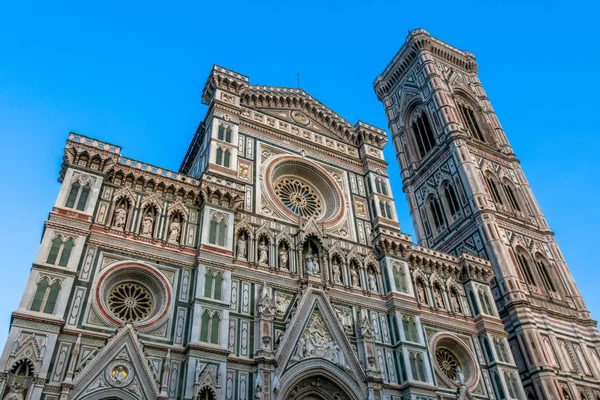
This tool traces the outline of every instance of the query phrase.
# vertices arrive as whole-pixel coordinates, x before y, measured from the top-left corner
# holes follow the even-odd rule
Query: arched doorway
[[[313,374],[300,379],[291,385],[282,398],[285,400],[358,400],[357,398],[350,394],[348,390],[342,387],[342,385],[328,376],[320,374]]]

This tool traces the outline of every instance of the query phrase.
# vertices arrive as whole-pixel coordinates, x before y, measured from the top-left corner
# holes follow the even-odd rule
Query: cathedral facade
[[[374,85],[386,108],[419,243],[400,231],[383,153],[387,132],[361,121],[352,124],[302,90],[253,84],[245,75],[214,65],[201,96],[209,110],[195,133],[178,173],[126,157],[119,146],[71,133],[67,139],[59,179],[62,185],[45,226],[41,244],[0,360],[0,398],[8,400],[181,399],[408,400],[461,399],[547,399],[598,396],[598,334],[477,79],[475,59],[419,31],[413,31],[398,54]],[[520,271],[520,253],[510,254],[510,246],[521,246],[532,281]],[[498,197],[478,177],[491,170]]]

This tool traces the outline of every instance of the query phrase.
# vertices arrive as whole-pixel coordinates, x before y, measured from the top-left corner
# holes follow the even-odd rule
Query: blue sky
[[[200,104],[201,90],[213,63],[249,76],[251,83],[296,87],[296,72],[301,74],[301,87],[353,123],[360,119],[387,130],[385,115],[371,84],[402,44],[409,29],[420,27],[454,46],[473,52],[478,60],[481,79],[495,109],[594,317],[600,318],[600,297],[596,294],[600,273],[596,256],[600,196],[597,149],[597,106],[599,51],[598,6],[591,2],[514,1],[416,2],[395,1],[345,2],[153,2],[19,2],[0,4],[0,134],[3,150],[0,165],[3,175],[3,194],[0,198],[0,294],[0,344],[5,340],[12,311],[17,307],[41,238],[43,223],[53,205],[59,188],[57,181],[63,146],[70,130],[122,146],[124,156],[177,170],[193,133],[207,108]],[[392,145],[386,151],[402,231],[414,233],[399,178]]]

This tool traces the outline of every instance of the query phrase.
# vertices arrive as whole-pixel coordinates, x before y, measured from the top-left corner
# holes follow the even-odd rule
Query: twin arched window
[[[414,380],[426,382],[427,381],[425,371],[424,361],[423,357],[421,353],[409,352],[409,360],[411,368],[412,375]]]
[[[519,392],[518,388],[517,379],[514,373],[504,372],[504,376],[507,386],[510,398],[514,398],[515,399],[519,398]]]
[[[218,147],[216,153],[216,161],[215,159],[216,164],[221,165],[229,169],[230,165],[231,151],[228,149],[224,151],[221,147]]]
[[[429,213],[436,231],[438,233],[442,230],[445,225],[444,218],[442,213],[442,209],[437,198],[433,195],[431,195],[428,200]]]
[[[463,125],[470,135],[474,138],[480,141],[485,142],[485,138],[481,129],[475,117],[475,113],[472,107],[462,102],[458,102],[458,108],[459,112]]]
[[[51,247],[46,260],[46,263],[60,266],[65,267],[67,266],[70,256],[72,250],[74,246],[74,240],[70,238],[63,240],[61,236],[56,236],[51,243]]]
[[[413,131],[419,154],[421,158],[428,154],[436,145],[434,134],[427,116],[424,110],[415,118],[414,118],[411,126]]]
[[[380,208],[381,216],[385,218],[391,219],[393,218],[392,216],[391,207],[389,202],[385,202],[382,200],[380,200],[379,204]]]
[[[211,219],[209,227],[209,243],[223,247],[225,247],[226,243],[227,224],[224,217],[220,217],[215,214]]]
[[[509,362],[505,348],[504,341],[503,339],[499,338],[495,338],[494,341],[494,345],[499,361],[504,362]]]
[[[385,181],[383,179],[379,178],[375,178],[376,188],[377,193],[379,193],[387,196],[388,194],[387,185]]]
[[[65,207],[68,208],[75,208],[80,211],[84,211],[86,206],[89,195],[91,189],[89,183],[82,186],[80,182],[75,181],[71,186]]]
[[[453,219],[460,210],[460,207],[457,195],[454,187],[451,183],[447,182],[443,185],[443,193],[451,215]]]
[[[416,322],[415,318],[413,317],[404,316],[402,319],[403,328],[405,340],[417,343],[419,342],[418,338],[418,334]]]
[[[223,275],[219,272],[208,270],[205,275],[205,280],[204,297],[211,298],[217,300],[222,300],[223,279]]]
[[[232,139],[232,130],[230,126],[225,127],[224,125],[220,124],[218,128],[218,133],[217,135],[218,139],[226,142],[231,143]]]
[[[30,309],[31,311],[47,313],[51,315],[54,311],[59,292],[60,292],[61,285],[60,281],[56,280],[51,283],[47,277],[43,277],[39,282]]]
[[[492,307],[489,298],[488,294],[482,289],[479,289],[478,293],[481,306],[483,310],[483,313],[487,315],[493,315]]]
[[[201,322],[200,341],[203,342],[215,344],[219,344],[220,322],[220,316],[218,312],[212,312],[205,310],[202,315]]]

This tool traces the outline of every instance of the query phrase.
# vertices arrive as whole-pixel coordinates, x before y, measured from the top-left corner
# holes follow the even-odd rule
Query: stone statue
[[[346,331],[352,331],[353,323],[353,321],[351,311],[346,308],[342,308],[334,307],[338,320],[342,326],[345,332]]]
[[[422,283],[417,283],[417,292],[419,303],[423,304],[427,304],[426,298],[425,295],[425,291],[424,287]]]
[[[282,248],[279,253],[279,257],[280,267],[282,270],[289,270],[288,267],[288,254],[286,250]]]
[[[152,229],[154,222],[154,218],[151,213],[148,213],[144,218],[142,222],[142,235],[147,236],[151,236],[152,234]]]
[[[320,272],[320,267],[318,259],[318,255],[315,255],[314,259],[313,257],[313,271],[315,275],[319,275],[321,271]]]
[[[360,287],[360,283],[359,276],[357,269],[353,267],[351,267],[350,270],[351,274],[351,278],[352,286],[356,287]]]
[[[296,357],[300,359],[303,359],[305,355],[305,341],[304,336],[301,336],[298,342],[296,350]]]
[[[377,293],[378,291],[377,285],[376,278],[374,273],[369,273],[368,276],[369,283],[369,287],[372,292]]]
[[[268,262],[268,247],[265,243],[264,241],[261,241],[258,247],[259,258],[258,261],[259,264],[267,264]]]
[[[453,310],[454,311],[458,313],[462,312],[461,311],[458,298],[458,294],[456,293],[451,293],[451,298]]]
[[[178,241],[180,235],[181,225],[178,221],[174,220],[173,220],[170,225],[169,230],[169,236],[168,241],[174,243]]]
[[[247,242],[243,234],[240,234],[240,235],[237,242],[237,249],[238,253],[237,254],[239,258],[247,258]]]
[[[333,263],[333,272],[334,282],[337,283],[341,284],[342,283],[341,276],[341,271],[340,266],[337,261],[336,259]]]
[[[461,368],[459,367],[461,366],[457,366],[457,370],[456,372],[459,382],[460,385],[464,385],[465,383],[465,378]]]
[[[439,308],[445,308],[444,305],[442,296],[441,292],[439,288],[435,288],[434,291],[434,293],[436,305]]]
[[[118,229],[124,229],[126,221],[127,212],[124,205],[122,203],[115,211],[114,223],[113,227],[117,228]]]
[[[306,270],[309,275],[315,275],[314,268],[314,261],[312,253],[310,249],[309,249],[305,259],[305,264]]]

